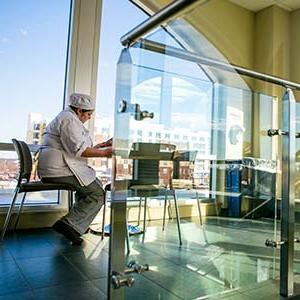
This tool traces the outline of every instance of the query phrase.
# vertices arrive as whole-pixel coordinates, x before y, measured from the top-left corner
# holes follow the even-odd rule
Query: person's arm
[[[111,147],[112,145],[113,140],[111,137],[110,139],[104,142],[98,144],[93,147],[96,149],[107,147]]]
[[[93,147],[88,147],[82,152],[81,156],[84,157],[110,157],[112,154],[112,147],[108,147],[104,149],[97,149]]]

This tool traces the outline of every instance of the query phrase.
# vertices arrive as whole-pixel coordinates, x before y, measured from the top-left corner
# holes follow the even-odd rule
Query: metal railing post
[[[294,237],[295,215],[294,209],[295,193],[295,156],[296,152],[295,148],[296,138],[296,127],[295,123],[296,111],[296,105],[294,96],[291,89],[287,88],[282,100],[282,185],[281,218],[281,241],[284,243],[281,245],[280,260],[280,296],[287,297],[293,295],[294,289],[294,276],[293,272],[294,250]]]

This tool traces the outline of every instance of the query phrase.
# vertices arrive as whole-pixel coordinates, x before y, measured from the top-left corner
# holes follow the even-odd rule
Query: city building
[[[26,142],[30,144],[37,144],[35,145],[41,144],[42,134],[46,126],[46,121],[42,119],[42,115],[39,113],[35,113],[31,112],[28,116],[27,129],[27,133]]]

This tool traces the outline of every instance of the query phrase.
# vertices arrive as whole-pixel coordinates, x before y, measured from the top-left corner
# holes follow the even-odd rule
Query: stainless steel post
[[[116,289],[115,282],[115,273],[123,274],[125,269],[125,240],[127,232],[126,229],[127,224],[126,219],[127,184],[127,180],[118,180],[117,175],[117,158],[127,158],[129,146],[128,137],[129,139],[129,127],[130,113],[119,113],[119,104],[124,99],[129,101],[131,97],[132,62],[129,49],[123,49],[118,62],[117,73],[115,111],[114,147],[111,201],[111,231],[109,253],[108,287],[108,299],[119,300],[124,299],[124,288]],[[133,283],[129,277],[128,286]]]
[[[293,295],[294,289],[294,276],[293,271],[294,249],[294,236],[295,214],[294,210],[295,188],[295,150],[296,128],[295,124],[296,108],[295,99],[292,90],[288,88],[285,93],[282,100],[282,197],[281,220],[281,241],[285,242],[281,245],[280,262],[280,296],[287,297]]]

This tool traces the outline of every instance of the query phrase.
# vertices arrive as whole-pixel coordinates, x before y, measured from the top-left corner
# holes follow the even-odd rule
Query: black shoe
[[[81,245],[84,239],[80,238],[80,234],[69,225],[60,220],[58,220],[53,226],[52,228],[57,232],[63,235],[69,240],[71,241],[73,245]]]

